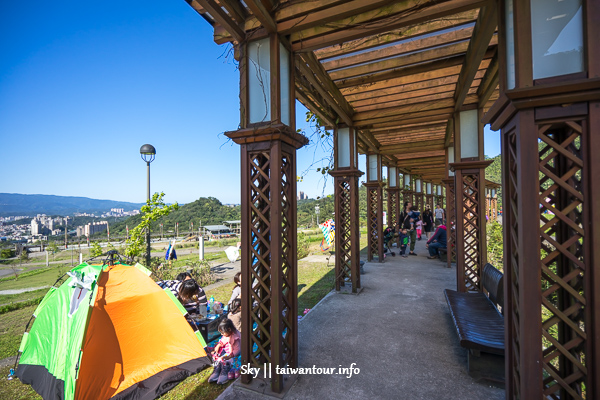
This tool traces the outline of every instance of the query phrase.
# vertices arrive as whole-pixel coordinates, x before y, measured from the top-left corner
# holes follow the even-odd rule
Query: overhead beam
[[[331,117],[314,102],[305,94],[302,88],[296,87],[296,96],[301,103],[308,109],[313,112],[322,120],[331,126],[335,126],[334,118]]]
[[[378,61],[390,57],[399,57],[411,52],[428,50],[433,47],[438,47],[455,43],[459,41],[468,40],[471,36],[474,27],[468,27],[436,35],[433,35],[422,38],[409,41],[404,41],[395,45],[376,49],[371,51],[334,59],[330,61],[323,62],[323,66],[328,72],[336,69],[352,67],[359,64]]]
[[[346,111],[341,108],[329,93],[319,82],[314,74],[307,66],[303,60],[296,56],[296,65],[303,77],[307,79],[313,87],[323,98],[328,104],[338,115],[341,120],[348,125],[351,126],[353,125],[352,118]]]
[[[480,108],[484,107],[487,102],[498,85],[499,76],[498,53],[497,51],[490,63],[482,80],[478,88],[477,94],[479,98],[479,106]]]
[[[351,67],[330,72],[329,74],[334,81],[356,77],[399,68],[421,63],[437,60],[441,58],[445,58],[462,54],[466,52],[470,42],[462,40],[462,42],[450,44],[442,47],[416,52],[403,56]]]
[[[304,53],[299,56],[305,61],[308,66],[315,74],[334,99],[350,117],[354,114],[353,108],[332,80],[321,64],[314,55],[313,53]]]
[[[449,119],[446,126],[444,143],[444,147],[449,147],[454,136],[454,121],[452,117],[451,119]]]
[[[394,15],[372,23],[353,25],[348,29],[344,29],[327,33],[308,39],[305,38],[315,35],[315,32],[302,31],[297,33],[295,39],[292,35],[292,49],[297,52],[304,51],[311,51],[340,43],[397,29],[411,25],[429,21],[435,19],[444,17],[481,7],[489,0],[452,0],[439,3],[429,2],[434,5],[424,8],[422,3],[417,3],[420,8],[410,12],[405,12],[402,16]]]
[[[239,0],[219,0],[219,3],[224,7],[225,7],[228,12],[232,17],[238,24],[244,24],[248,14],[247,10],[242,6]]]
[[[494,33],[498,24],[497,19],[497,8],[494,2],[485,6],[481,10],[474,28],[473,37],[470,41],[462,68],[458,79],[455,96],[455,111],[460,110],[467,95],[480,64],[488,51],[489,46],[493,44],[494,40],[497,44],[497,37]]]
[[[231,34],[236,41],[241,42],[245,39],[245,32],[217,3],[213,0],[191,0],[199,3],[221,26],[226,29],[229,34]]]
[[[475,21],[479,11],[477,8],[466,12],[442,18],[436,19],[423,23],[404,27],[400,29],[388,31],[380,34],[337,44],[330,47],[315,50],[314,53],[320,60],[324,60],[356,52],[370,49],[374,47],[391,44],[396,42],[403,41],[426,34],[430,34],[442,30],[470,23]]]
[[[270,33],[274,33],[278,31],[276,23],[269,11],[270,7],[268,11],[260,0],[245,0],[246,5],[248,6],[254,15],[260,22],[265,29]]]

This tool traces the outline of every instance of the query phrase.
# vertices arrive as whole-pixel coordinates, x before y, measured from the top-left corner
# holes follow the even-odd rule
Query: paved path
[[[300,375],[285,397],[291,399],[470,399],[500,400],[505,398],[504,390],[474,381],[467,373],[467,352],[459,346],[442,290],[456,287],[456,270],[445,268],[445,264],[437,260],[426,260],[425,240],[417,243],[417,257],[387,257],[384,263],[369,263],[365,265],[366,274],[361,277],[364,290],[359,295],[335,294],[328,296],[299,323],[299,367],[309,368],[313,366],[328,368],[350,367],[353,362],[360,369],[360,373],[349,378],[343,375]],[[264,399],[268,397],[232,385],[220,396],[219,400],[248,399]]]

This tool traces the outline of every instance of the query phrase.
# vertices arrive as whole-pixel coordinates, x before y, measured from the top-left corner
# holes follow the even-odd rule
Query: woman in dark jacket
[[[431,231],[432,233],[433,223],[433,214],[430,209],[428,205],[422,215],[422,219],[425,233],[428,240],[429,240],[430,236]]]

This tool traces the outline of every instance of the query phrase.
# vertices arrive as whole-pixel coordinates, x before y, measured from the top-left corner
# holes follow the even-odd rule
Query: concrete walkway
[[[499,400],[505,397],[504,390],[474,381],[467,373],[466,349],[460,348],[443,294],[445,288],[456,288],[456,269],[447,269],[442,261],[426,259],[425,240],[417,243],[416,251],[418,255],[405,258],[388,256],[383,263],[369,263],[365,265],[366,274],[361,277],[363,290],[359,295],[335,294],[328,296],[299,323],[299,367],[348,368],[353,362],[360,372],[349,378],[342,374],[322,375],[300,375],[284,399],[474,399]],[[222,400],[272,398],[243,389],[237,384],[230,387],[218,398]]]

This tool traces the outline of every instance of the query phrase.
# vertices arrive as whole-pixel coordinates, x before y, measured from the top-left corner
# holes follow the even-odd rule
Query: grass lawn
[[[0,295],[0,306],[7,304],[20,302],[34,299],[42,297],[48,292],[48,289],[41,289],[18,294],[10,295]]]
[[[328,268],[327,263],[313,263],[299,262],[298,267],[298,315],[303,315],[304,309],[313,307],[328,293],[333,289],[334,268],[332,263]],[[0,315],[0,359],[16,355],[25,326],[37,306],[30,306]],[[188,378],[161,398],[171,400],[187,400],[196,399],[211,400],[219,396],[228,385],[222,385],[209,384],[207,380],[213,369],[209,368],[200,373]],[[41,399],[28,385],[21,384],[17,378],[11,381],[5,379],[10,367],[0,369],[0,399]],[[58,277],[58,268],[53,268],[39,274],[16,280],[11,280],[0,282],[0,290],[6,289],[52,285]],[[225,282],[218,287],[207,291],[208,297],[214,296],[216,300],[225,303],[229,300],[233,284],[232,280]],[[24,300],[29,296],[43,295],[46,290],[41,290],[11,297],[7,296],[0,296],[0,303],[20,300]],[[188,259],[187,255],[178,260],[183,266]],[[197,259],[197,255],[191,255],[191,259]],[[318,248],[318,242],[314,245]]]
[[[19,289],[33,287],[50,286],[55,283],[57,279],[69,270],[70,268],[63,266],[59,267],[53,267],[31,276],[20,276],[19,278],[0,281],[0,290]]]

